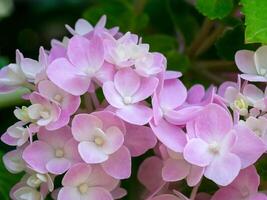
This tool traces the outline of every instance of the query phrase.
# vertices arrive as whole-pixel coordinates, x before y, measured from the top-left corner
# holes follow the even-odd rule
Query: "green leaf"
[[[185,72],[189,69],[190,65],[190,61],[188,57],[182,54],[181,54],[177,51],[174,50],[172,51],[167,52],[166,56],[167,58],[167,69],[170,70],[174,70],[179,71],[184,73]]]
[[[175,38],[168,35],[162,34],[158,34],[149,36],[143,38],[143,42],[146,43],[148,43],[150,46],[150,50],[153,51],[157,51],[163,53],[167,52],[174,49],[178,49],[178,45],[176,40]]]
[[[1,68],[8,64],[8,58],[0,56],[0,68]]]
[[[149,17],[146,13],[136,14],[135,15],[135,10],[133,5],[123,1],[109,0],[111,1],[105,1],[94,6],[90,7],[84,12],[83,17],[94,24],[97,22],[100,17],[104,14],[106,14],[108,18],[107,23],[108,27],[110,27],[119,26],[121,31],[125,32],[128,31],[137,32],[141,30],[146,27],[149,21]]]
[[[243,5],[243,9],[242,10],[245,15],[245,26],[246,24],[245,39],[246,43],[267,43],[267,7],[266,0],[241,0],[241,4]]]
[[[221,19],[227,16],[232,11],[233,7],[233,1],[231,0],[197,0],[196,6],[199,11],[200,12],[204,15],[211,19],[215,19],[217,18]]]
[[[235,27],[224,32],[224,33],[218,40],[215,45],[219,56],[224,59],[233,61],[234,60],[234,56],[237,51],[243,49],[249,49],[254,50],[254,46],[252,45],[245,45],[244,42],[244,27],[241,25],[239,25]]]
[[[0,152],[0,178],[0,192],[1,200],[9,200],[9,193],[11,189],[21,178],[21,174],[15,174],[17,175],[11,174],[6,170],[6,169],[2,161],[2,158],[4,154],[3,152]]]

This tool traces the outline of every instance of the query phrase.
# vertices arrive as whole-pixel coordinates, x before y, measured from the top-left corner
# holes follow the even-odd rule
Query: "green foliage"
[[[231,0],[197,0],[196,6],[199,11],[204,15],[211,19],[215,19],[217,18],[221,19],[225,17],[232,11],[233,7],[233,1]]]
[[[6,170],[2,160],[2,158],[4,154],[3,152],[0,152],[0,159],[1,157],[0,164],[0,194],[1,200],[9,200],[9,192],[12,187],[21,179],[21,174],[19,175],[12,175]]]
[[[262,43],[266,44],[267,42],[267,7],[266,0],[241,0],[241,4],[243,5],[243,9],[242,10],[245,15],[245,26],[246,24],[245,39],[246,43]]]
[[[0,68],[1,68],[6,65],[7,65],[9,61],[8,62],[8,58],[4,57],[1,57],[0,55]]]
[[[111,0],[109,1],[101,1],[100,3],[88,8],[83,15],[84,18],[93,23],[96,23],[99,18],[105,13],[108,17],[108,26],[111,27],[115,26],[119,26],[121,31],[125,32],[128,31],[137,32],[145,28],[149,21],[149,18],[147,14],[143,13],[138,13],[138,12],[137,8],[133,6],[133,5],[126,1],[121,1]]]
[[[216,43],[216,47],[218,55],[222,58],[228,60],[234,60],[234,56],[237,51],[243,49],[254,49],[253,45],[245,45],[244,42],[244,27],[243,25],[239,25],[224,32],[224,34],[220,37]]]

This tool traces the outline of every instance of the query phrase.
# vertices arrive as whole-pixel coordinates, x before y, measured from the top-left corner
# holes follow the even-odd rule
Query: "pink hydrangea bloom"
[[[68,93],[58,87],[50,81],[46,80],[42,81],[38,84],[38,90],[41,95],[52,101],[56,103],[60,106],[61,110],[61,113],[65,115],[71,115],[75,113],[78,109],[81,101],[79,96],[75,96]]]
[[[5,133],[1,136],[1,140],[5,143],[12,146],[21,146],[26,143],[31,135],[29,129],[24,127],[25,123],[20,121],[19,121],[7,129],[6,133]]]
[[[184,157],[188,162],[205,168],[204,176],[205,176],[220,185],[227,185],[233,181],[238,174],[241,168],[244,168],[254,163],[262,154],[265,151],[264,146],[260,140],[248,129],[241,127],[233,127],[232,119],[229,113],[223,108],[215,104],[209,104],[202,112],[198,118],[194,121],[195,138],[190,139],[184,149]],[[248,145],[246,141],[250,141]],[[248,147],[249,144],[251,148]],[[252,153],[252,149],[254,149]]]
[[[267,50],[267,46],[260,46],[255,52],[248,50],[242,50],[238,51],[235,55],[235,61],[237,66],[240,71],[244,73],[240,75],[243,79],[254,82],[267,82],[266,75],[267,71],[266,62],[267,64],[266,58]]]
[[[104,170],[110,175],[116,178],[122,179],[130,177],[131,169],[131,155],[129,151],[123,144],[124,143],[125,127],[122,121],[112,113],[108,111],[101,111],[90,114],[80,114],[75,116],[72,122],[72,133],[74,138],[79,142],[78,149],[80,154],[82,158],[86,163],[93,164],[100,163]],[[120,160],[120,162],[116,161]]]
[[[28,123],[30,122],[32,123],[32,127],[35,126],[38,128],[43,126],[47,128],[49,130],[55,130],[64,126],[69,122],[69,118],[70,116],[65,113],[61,111],[61,109],[57,103],[49,101],[49,100],[38,93],[37,92],[33,92],[29,97],[32,104],[28,108],[26,107],[22,107],[22,109],[16,109],[14,112],[17,118],[24,122],[24,123]]]
[[[81,36],[75,36],[71,38],[68,44],[67,53],[68,59],[64,58],[59,58],[55,60],[49,65],[47,70],[47,74],[50,80],[56,84],[57,86],[74,95],[81,95],[85,93],[89,89],[92,79],[98,76],[104,63],[104,48],[102,40],[99,36],[95,35],[89,40]]]
[[[114,76],[114,81],[109,81],[105,82],[103,86],[103,90],[106,100],[115,108],[115,112],[119,117],[128,122],[134,124],[139,125],[143,125],[149,122],[152,117],[152,110],[141,102],[146,99],[153,94],[156,88],[158,83],[158,79],[154,77],[147,78],[141,77],[135,72],[130,68],[120,69]]]
[[[80,199],[89,200],[93,199],[98,200],[112,200],[113,198],[110,192],[115,189],[118,184],[118,180],[115,179],[107,175],[100,167],[96,166],[92,166],[82,163],[81,163],[74,166],[67,172],[62,181],[63,188],[59,192],[58,196],[58,200],[69,200]]]
[[[164,181],[169,182],[174,182],[179,181],[183,179],[186,179],[188,185],[192,187],[193,186],[197,185],[200,181],[204,173],[204,168],[198,166],[192,165],[185,160],[182,153],[177,153],[169,149],[167,149],[163,146],[161,146],[161,150],[164,155],[165,153],[166,158],[164,158],[162,172],[162,176]]]
[[[69,26],[70,25],[65,25],[65,26],[69,32],[73,35],[87,35],[93,31],[94,30],[103,30],[109,33],[109,34],[114,35],[117,33],[119,28],[118,27],[114,27],[108,30],[105,28],[107,17],[106,19],[106,15],[103,15],[96,24],[94,28],[87,20],[83,19],[78,19],[75,25],[74,29]]]
[[[260,178],[258,174],[257,173],[256,169],[253,165],[245,169],[241,170],[237,178],[229,185],[225,187],[221,187],[214,195],[211,200],[223,200],[227,199],[228,200],[267,200],[267,195],[266,195],[257,191],[260,183]]]
[[[71,131],[70,127],[67,126],[62,128],[55,131],[48,131],[42,128],[38,134],[38,141],[35,141],[26,148],[23,153],[23,158],[31,168],[41,173],[47,173],[49,172],[53,174],[62,174],[67,171],[70,167],[81,160],[81,159],[77,150],[78,144],[72,137]],[[40,155],[42,155],[42,159],[39,159]]]

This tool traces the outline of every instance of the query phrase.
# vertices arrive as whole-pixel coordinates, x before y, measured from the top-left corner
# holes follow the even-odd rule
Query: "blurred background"
[[[149,43],[152,51],[158,51],[164,54],[168,60],[168,69],[181,71],[184,75],[183,80],[188,87],[195,83],[201,83],[208,87],[211,83],[218,84],[227,79],[231,80],[235,80],[235,76],[236,68],[233,61],[235,52],[240,49],[255,49],[258,45],[244,45],[244,27],[243,19],[238,2],[233,0],[229,14],[221,20],[211,20],[200,14],[196,8],[194,0],[12,0],[0,0],[0,67],[15,61],[15,50],[19,49],[26,57],[37,58],[39,47],[42,46],[46,49],[50,49],[50,42],[53,38],[60,40],[65,36],[70,36],[64,25],[68,24],[73,27],[78,18],[86,18],[90,23],[95,24],[102,15],[106,14],[108,19],[106,27],[119,26],[122,32],[130,31],[139,34],[143,39],[143,41]],[[12,123],[16,121],[13,115],[13,111],[15,107],[24,104],[18,97],[20,93],[8,95],[0,95],[0,132],[3,133]],[[0,165],[0,199],[8,198],[8,192],[10,188],[19,177],[19,176],[7,174],[1,162]],[[140,186],[136,186],[136,168],[141,159],[134,159],[133,169],[135,168],[132,180],[123,181],[123,185],[128,189],[129,195],[124,199],[135,199],[135,193],[140,190]],[[0,156],[4,154],[8,149],[4,144],[0,143]]]

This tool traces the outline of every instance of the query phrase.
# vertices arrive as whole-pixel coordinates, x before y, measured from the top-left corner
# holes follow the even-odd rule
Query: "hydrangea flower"
[[[80,155],[85,162],[89,164],[95,164],[99,163],[108,174],[116,178],[129,178],[131,171],[131,156],[129,150],[122,144],[124,143],[125,127],[122,121],[112,113],[107,111],[102,111],[89,114],[80,114],[75,116],[72,122],[72,132],[73,136],[79,143],[78,147]],[[122,162],[117,162],[119,160]]]
[[[205,167],[204,176],[223,186],[227,185],[235,179],[241,169],[254,163],[262,154],[265,151],[262,142],[251,133],[248,129],[240,128],[234,128],[231,116],[226,110],[215,104],[209,104],[199,117],[194,121],[195,138],[190,139],[184,149],[184,157],[188,162],[201,167]],[[248,151],[248,147],[245,141],[249,141],[250,145],[254,146],[254,152]]]
[[[230,200],[265,200],[267,199],[267,195],[263,193],[258,192],[258,188],[260,183],[260,178],[258,174],[257,173],[256,169],[253,165],[249,167],[240,171],[240,173],[236,179],[229,185],[225,187],[220,188],[214,195],[211,199],[212,200],[223,200],[225,199]]]
[[[103,88],[104,95],[107,100],[115,109],[116,114],[121,118],[126,121],[133,124],[139,125],[143,125],[148,123],[152,117],[152,110],[141,102],[146,99],[153,94],[156,88],[158,83],[158,79],[154,77],[149,78],[145,78],[141,77],[133,70],[129,68],[119,70],[114,77],[114,81],[108,81],[104,83]]]
[[[31,168],[41,173],[47,173],[49,172],[53,174],[62,174],[67,171],[70,167],[81,160],[77,148],[78,144],[72,137],[71,131],[70,127],[66,126],[62,128],[55,131],[48,131],[43,128],[39,130],[38,137],[38,141],[35,141],[26,148],[23,153],[23,158]],[[40,155],[42,155],[42,159],[38,159]]]
[[[243,79],[254,82],[267,82],[266,76],[267,72],[266,63],[266,58],[267,46],[260,46],[255,52],[248,50],[239,50],[235,55],[235,61],[237,66],[240,71],[244,73],[240,75]]]
[[[116,179],[110,177],[100,168],[96,166],[92,167],[89,165],[80,163],[74,166],[67,172],[62,181],[63,187],[59,192],[58,197],[59,200],[63,200],[84,199],[89,200],[89,199],[112,200],[112,196],[110,192],[115,189],[118,183]]]

